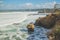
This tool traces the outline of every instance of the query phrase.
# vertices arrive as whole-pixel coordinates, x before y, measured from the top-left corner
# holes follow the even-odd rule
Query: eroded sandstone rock
[[[34,25],[35,24],[31,23],[27,25],[28,32],[33,32],[34,30]]]
[[[53,25],[54,27],[54,25],[56,21],[56,17],[54,15],[56,14],[51,14],[47,16],[42,18],[38,18],[35,23],[36,26],[41,26],[47,28],[51,28]]]
[[[54,26],[54,28],[52,28],[52,31],[48,33],[48,36],[49,40],[60,40],[60,20],[56,21],[56,24]]]

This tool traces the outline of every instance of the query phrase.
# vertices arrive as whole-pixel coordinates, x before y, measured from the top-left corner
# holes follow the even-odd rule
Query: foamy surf
[[[27,19],[26,15],[24,18],[19,19],[8,22],[6,22],[1,25],[0,24],[0,28],[2,26],[10,25],[14,23],[20,23]],[[9,21],[9,20],[8,19],[8,21]]]
[[[23,22],[22,22],[22,20],[21,21],[22,23],[20,23],[18,25],[16,25],[13,23],[12,25],[9,25],[9,26],[4,26],[4,27],[2,27],[2,29],[1,29],[3,33],[1,33],[2,34],[2,36],[0,36],[1,37],[0,40],[3,40],[4,39],[4,40],[49,40],[47,39],[47,35],[45,34],[47,32],[48,29],[44,29],[44,28],[37,28],[35,26],[34,33],[30,35],[28,33],[26,26],[27,26],[27,24],[29,24],[30,22],[33,22],[34,24],[35,20],[40,17],[43,17],[47,15],[32,15],[27,17],[27,16],[23,16],[23,19],[24,19]],[[18,19],[19,21],[18,22],[21,20],[19,18],[20,18],[20,15],[18,16],[18,18],[16,18],[16,16],[14,17],[12,16],[14,18]],[[11,15],[10,13],[9,15]],[[25,20],[25,18],[27,19]],[[14,20],[17,21],[14,19]],[[16,22],[15,23],[17,24]],[[29,14],[29,12],[28,13]],[[6,28],[6,27],[8,27]],[[17,29],[15,30],[15,29]],[[6,34],[8,34],[6,35]],[[5,36],[3,37],[3,36]],[[16,14],[15,14],[16,15]],[[21,16],[22,17],[22,16]],[[11,17],[10,17],[11,18]],[[12,19],[13,20],[13,19]],[[24,20],[25,20],[25,21]],[[14,25],[13,24],[14,24]],[[10,30],[11,30],[11,31]],[[6,36],[6,37],[5,37]]]
[[[0,13],[0,27],[3,26],[9,25],[15,23],[20,23],[24,21],[26,18],[27,20],[27,14],[23,15],[22,13],[17,12],[15,13]]]

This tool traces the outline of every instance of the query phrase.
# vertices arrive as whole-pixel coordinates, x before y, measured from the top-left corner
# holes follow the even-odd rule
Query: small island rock
[[[31,23],[27,25],[28,32],[33,32],[34,30],[34,25],[35,24]]]

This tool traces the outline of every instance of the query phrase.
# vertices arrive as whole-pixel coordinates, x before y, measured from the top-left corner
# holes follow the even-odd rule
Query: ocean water
[[[28,31],[26,27],[30,22],[33,22],[33,24],[38,17],[42,17],[47,16],[45,14],[41,15],[32,15],[28,16],[28,14],[36,14],[38,12],[8,12],[4,13],[0,13],[0,40],[48,40],[46,33],[51,30],[47,29],[46,29],[42,27],[38,28],[39,27],[35,27],[34,32],[32,34],[28,34]]]

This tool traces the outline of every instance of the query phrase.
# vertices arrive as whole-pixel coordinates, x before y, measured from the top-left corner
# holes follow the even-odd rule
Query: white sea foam
[[[8,24],[16,23],[24,21],[27,17],[27,13],[22,14],[24,13],[22,12],[6,12],[4,13],[0,13],[0,28],[1,26],[10,25]]]
[[[20,22],[21,21],[22,23],[19,24],[18,26],[17,25],[13,25],[13,24],[8,26],[0,27],[1,29],[0,31],[2,30],[3,31],[2,36],[0,36],[1,37],[0,40],[4,39],[4,40],[6,39],[7,40],[9,39],[9,40],[17,40],[17,39],[21,39],[21,40],[29,40],[29,39],[32,40],[33,39],[33,40],[44,40],[43,38],[45,38],[45,40],[47,40],[47,37],[46,37],[47,35],[44,34],[48,31],[45,29],[44,28],[36,28],[34,29],[34,33],[30,35],[28,35],[28,32],[26,26],[28,23],[33,22],[39,17],[43,17],[47,15],[34,15],[35,16],[32,15],[27,17],[27,16],[29,13],[35,13],[35,12],[18,12],[17,14],[15,11],[13,14],[11,11],[9,14],[8,13],[3,13],[1,14],[0,19],[5,24],[3,21],[7,20],[6,23],[9,24],[9,22],[7,22],[7,21],[10,21],[12,23],[14,22],[14,23]],[[5,31],[8,31],[7,33],[8,35],[4,35]],[[15,26],[17,30],[15,30]],[[13,32],[13,30],[15,30],[15,32]],[[9,30],[12,30],[12,31],[9,31]],[[3,18],[4,20],[2,20]],[[13,20],[12,22],[11,20]],[[23,23],[22,21],[24,21]],[[18,28],[20,29],[18,30]],[[8,36],[9,38],[7,38]],[[9,15],[7,16],[7,15]],[[23,17],[21,18],[21,17]],[[38,33],[38,32],[40,32]],[[5,36],[3,37],[3,36]],[[10,13],[11,13],[11,14]],[[4,16],[5,16],[5,17]],[[5,18],[5,19],[4,18]],[[22,20],[23,19],[23,20]],[[25,19],[26,19],[26,20]],[[24,20],[25,20],[25,21]],[[3,24],[2,24],[3,25]],[[13,25],[13,26],[12,25]],[[18,26],[19,26],[19,27]],[[18,28],[17,28],[18,27]],[[17,31],[18,30],[18,31]],[[14,36],[14,37],[13,36]],[[34,38],[34,39],[33,38]]]
[[[18,23],[19,21],[19,23],[25,20],[26,18],[27,20],[27,15],[29,14],[37,14],[37,12],[4,12],[0,13],[0,27],[3,26],[9,25],[14,23]],[[41,16],[43,15],[41,15],[38,16],[43,17],[47,15]],[[33,16],[35,15],[31,15]],[[44,13],[43,12],[43,14],[44,14]],[[37,16],[38,15],[36,15],[36,16]]]
[[[5,30],[9,30],[14,29],[10,27],[7,29],[7,27],[5,26],[10,25],[14,23],[20,23],[27,19],[27,15],[30,14],[34,14],[38,12],[4,12],[0,13],[0,30],[4,31]]]

